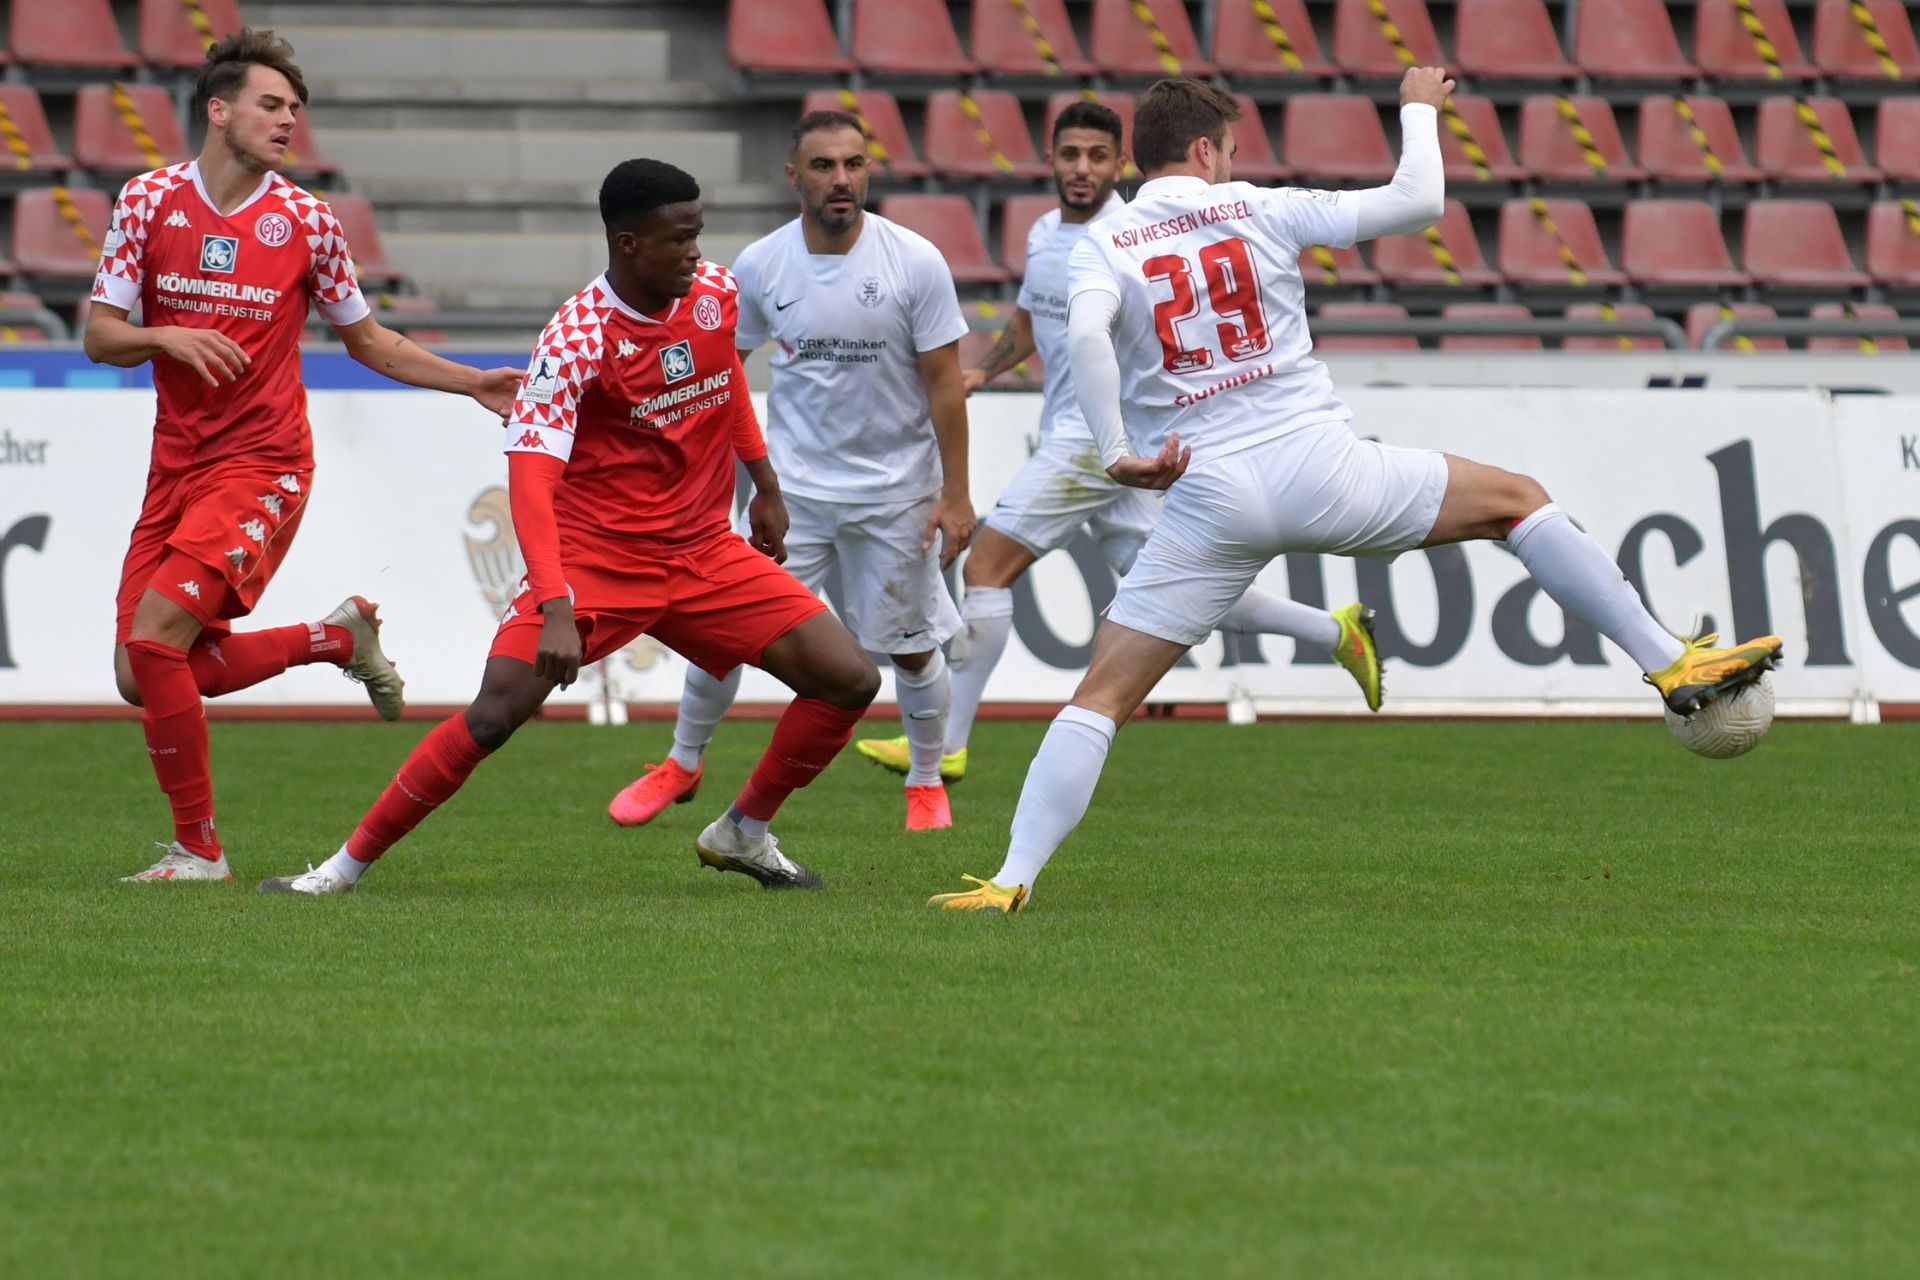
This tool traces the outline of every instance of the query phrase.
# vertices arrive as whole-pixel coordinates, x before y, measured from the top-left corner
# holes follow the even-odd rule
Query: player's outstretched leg
[[[459,790],[480,762],[497,749],[540,707],[555,686],[535,673],[531,664],[512,657],[489,658],[478,697],[463,712],[441,723],[414,748],[395,776],[346,842],[327,861],[300,874],[270,878],[259,884],[259,892],[318,896],[351,892],[365,871],[383,854]]]
[[[691,802],[697,795],[703,779],[703,757],[717,726],[737,696],[741,676],[738,667],[720,680],[696,666],[689,666],[675,726],[673,746],[666,760],[657,765],[649,763],[640,777],[616,794],[608,808],[613,821],[623,826],[639,826],[650,822],[670,805]]]
[[[1546,593],[1567,612],[1617,644],[1637,663],[1670,709],[1685,716],[1724,693],[1756,679],[1779,660],[1782,644],[1779,636],[1762,636],[1729,648],[1712,648],[1715,635],[1684,643],[1662,628],[1616,565],[1589,535],[1579,528],[1532,479],[1448,455],[1448,488],[1427,546],[1476,538],[1503,539]]]
[[[696,841],[696,852],[704,866],[747,874],[769,889],[821,888],[820,877],[786,857],[768,827],[789,794],[810,784],[849,742],[855,726],[879,690],[879,673],[853,636],[830,614],[821,611],[770,643],[757,664],[793,689],[797,696],[777,722],[771,743],[733,805],[703,831]]]

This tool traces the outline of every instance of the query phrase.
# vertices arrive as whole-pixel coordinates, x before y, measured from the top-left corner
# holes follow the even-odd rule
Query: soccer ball
[[[1664,714],[1668,728],[1676,739],[1691,752],[1710,759],[1727,759],[1745,754],[1757,747],[1769,730],[1775,714],[1775,696],[1770,672],[1763,672],[1757,680],[1715,700],[1690,717],[1682,717],[1667,709]]]

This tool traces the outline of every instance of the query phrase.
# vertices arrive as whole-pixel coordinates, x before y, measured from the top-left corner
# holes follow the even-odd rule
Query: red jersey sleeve
[[[509,452],[509,503],[516,536],[526,567],[528,589],[536,606],[567,594],[561,562],[554,496],[566,464],[558,458],[523,450]]]
[[[736,353],[733,373],[734,385],[740,389],[734,400],[734,418],[732,426],[732,440],[736,455],[741,462],[752,462],[767,457],[768,451],[750,396],[747,392],[747,375]]]
[[[308,195],[299,203],[312,202],[303,215],[311,257],[307,281],[316,309],[329,324],[339,327],[355,324],[372,313],[357,283],[357,275],[344,231],[328,204]]]
[[[571,456],[581,399],[598,375],[603,347],[603,317],[595,289],[589,288],[562,307],[542,333],[508,418],[506,452],[543,452],[564,462]]]
[[[139,304],[146,271],[146,247],[151,217],[162,192],[151,190],[144,175],[127,182],[115,204],[102,250],[102,259],[91,295],[92,299],[131,312]]]

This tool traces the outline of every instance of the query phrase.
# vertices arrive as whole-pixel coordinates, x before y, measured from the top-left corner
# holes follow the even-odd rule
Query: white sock
[[[717,680],[700,667],[690,665],[687,675],[679,708],[670,758],[682,768],[690,772],[700,767],[705,750],[714,735],[715,729],[737,696],[742,670],[737,667],[723,680]]]
[[[1646,609],[1637,592],[1606,553],[1555,504],[1549,503],[1528,516],[1507,535],[1506,542],[1539,585],[1563,610],[1612,640],[1645,672],[1660,671],[1684,653],[1684,644],[1660,626]]]
[[[1088,807],[1116,731],[1116,724],[1106,716],[1070,704],[1053,720],[1030,767],[1012,823],[1009,851],[993,882],[1009,888],[1019,883],[1030,887],[1059,844],[1074,830]]]
[[[1332,653],[1339,643],[1341,632],[1339,623],[1325,610],[1314,608],[1257,587],[1250,587],[1232,607],[1218,625],[1220,631],[1237,634],[1277,634],[1292,637],[1315,653]]]
[[[758,837],[767,834],[770,825],[770,821],[752,818],[742,812],[737,806],[730,806],[726,818],[733,823],[748,837]]]
[[[964,625],[964,656],[951,667],[951,699],[943,748],[948,755],[965,748],[988,680],[1005,651],[1012,627],[1012,591],[1006,588],[967,588],[960,612]]]
[[[940,771],[950,693],[949,672],[942,652],[935,648],[926,664],[917,672],[895,665],[896,696],[910,748],[910,769],[904,784],[909,787],[941,785]]]
[[[349,883],[356,883],[372,864],[354,859],[344,845],[319,868]]]

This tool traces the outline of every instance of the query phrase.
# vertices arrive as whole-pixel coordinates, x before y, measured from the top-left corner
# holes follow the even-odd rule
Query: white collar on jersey
[[[612,305],[623,314],[642,323],[658,325],[670,321],[677,312],[680,299],[676,298],[666,315],[658,319],[649,316],[634,309],[620,298],[604,272],[594,281]]]
[[[1143,184],[1137,191],[1136,200],[1159,196],[1189,194],[1196,193],[1212,185],[1205,180],[1191,175],[1171,175],[1153,179]]]
[[[210,210],[220,217],[227,218],[235,217],[266,194],[276,175],[271,171],[265,175],[260,184],[250,196],[232,211],[223,213],[214,202],[206,187],[196,159],[190,163],[188,171],[193,185],[200,197]]]

